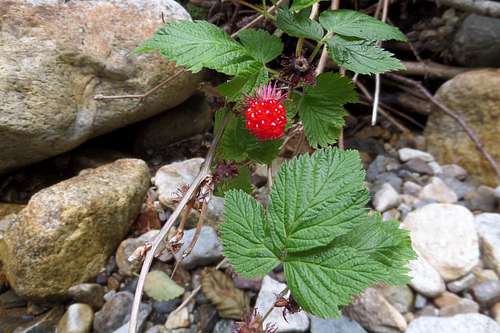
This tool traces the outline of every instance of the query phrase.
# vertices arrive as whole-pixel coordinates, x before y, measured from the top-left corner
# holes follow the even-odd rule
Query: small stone
[[[417,318],[418,317],[427,316],[439,316],[439,311],[435,306],[431,305],[426,305],[426,306],[416,313]]]
[[[435,297],[439,295],[445,291],[445,284],[441,276],[422,256],[418,256],[417,259],[410,261],[409,265],[410,271],[409,275],[411,278],[410,286],[419,293],[428,297]]]
[[[490,268],[495,269],[497,273],[500,273],[500,214],[486,213],[476,215],[475,220],[476,229],[478,233],[484,262]]]
[[[398,193],[389,183],[385,183],[380,190],[377,191],[375,195],[373,200],[373,204],[376,210],[380,212],[383,212],[391,208],[398,207],[401,201],[400,197]]]
[[[467,274],[479,261],[479,246],[472,213],[464,207],[458,205],[444,204],[429,204],[409,214],[405,219],[403,225],[406,229],[410,231],[413,247],[420,254],[438,271],[445,281],[450,281],[455,280]]]
[[[487,281],[494,280],[498,280],[498,277],[494,270],[488,269],[479,269],[481,270],[474,271],[473,274],[475,275],[476,279],[476,283],[481,283]]]
[[[422,188],[422,186],[411,181],[405,181],[403,185],[403,193],[406,194],[413,196],[418,196],[418,195]]]
[[[47,312],[37,317],[32,321],[25,324],[20,324],[12,333],[24,333],[53,332],[56,326],[64,313],[64,307],[60,306],[56,306]]]
[[[378,155],[373,161],[368,168],[366,177],[367,181],[372,182],[376,180],[380,174],[389,171],[393,171],[399,169],[400,166],[398,161],[393,158],[386,156],[382,155]]]
[[[471,182],[461,181],[453,177],[447,177],[440,175],[440,179],[457,195],[458,200],[460,200],[464,198],[467,194],[476,190],[476,186],[474,186]]]
[[[172,312],[168,317],[167,322],[166,320],[165,327],[168,329],[172,329],[185,328],[189,327],[191,323],[189,313],[187,307],[183,307],[183,308],[176,312]]]
[[[464,197],[467,207],[472,210],[478,210],[484,212],[492,212],[497,211],[497,199],[495,196],[495,192],[493,188],[485,186],[479,186],[477,190],[472,192],[467,193]]]
[[[475,302],[471,300],[465,298],[461,298],[458,303],[454,304],[447,305],[440,309],[440,315],[445,317],[449,316],[453,316],[459,314],[474,313],[478,313],[479,311],[479,305]]]
[[[267,324],[272,324],[276,328],[276,332],[306,332],[309,327],[309,319],[305,312],[301,311],[293,314],[289,314],[286,316],[286,320],[283,318],[282,309],[278,308],[274,308],[266,319],[263,324],[264,328]],[[262,286],[257,298],[255,306],[255,310],[261,314],[265,313],[272,307],[276,300],[276,295],[280,294],[286,287],[286,284],[281,283],[268,276],[264,276],[262,283]]]
[[[448,187],[441,179],[437,177],[432,177],[431,182],[423,187],[419,194],[419,198],[425,200],[427,199],[442,203],[454,203],[458,201],[458,198],[455,192]]]
[[[91,333],[92,324],[94,313],[92,309],[89,305],[80,303],[76,303],[69,306],[67,310],[59,322],[57,326],[57,333]]]
[[[382,220],[385,221],[399,221],[401,217],[399,210],[395,209],[390,209],[382,214]]]
[[[133,254],[136,249],[142,246],[144,246],[145,242],[152,242],[159,232],[159,230],[151,230],[136,238],[131,238],[123,240],[120,244],[116,252],[116,263],[118,267],[119,273],[125,276],[131,276],[139,270],[141,264],[141,260],[129,261],[129,257]],[[170,253],[170,250],[165,252]],[[163,250],[165,248],[160,246]],[[159,250],[156,251],[159,253]]]
[[[442,166],[442,172],[443,176],[448,177],[453,177],[459,180],[464,180],[467,176],[467,171],[460,166],[455,164],[448,164]]]
[[[191,269],[198,266],[205,266],[220,260],[222,257],[222,246],[218,238],[216,231],[211,226],[202,226],[200,237],[189,255],[183,259],[182,264],[186,269]],[[195,234],[195,229],[186,230],[182,240],[183,244],[180,250],[174,255],[178,261],[182,257],[183,253],[189,246]]]
[[[376,193],[385,183],[389,183],[396,191],[400,190],[402,184],[402,180],[396,173],[392,172],[386,172],[379,175],[370,190],[371,190],[372,193]]]
[[[169,330],[163,325],[156,325],[146,329],[148,330],[144,333],[169,333]]]
[[[500,301],[500,280],[495,280],[493,281],[488,281],[475,285],[472,289],[472,291],[474,298],[480,305],[488,307]]]
[[[425,161],[425,162],[429,162],[434,161],[434,157],[430,154],[426,152],[424,152],[420,150],[409,148],[403,148],[399,150],[398,151],[398,155],[400,160],[404,162],[408,161],[412,159],[419,158]]]
[[[461,298],[458,296],[452,293],[446,291],[438,297],[433,300],[434,304],[440,309],[450,305],[458,304],[459,303]]]
[[[344,312],[347,316],[361,324],[365,328],[370,331],[381,333],[390,333],[403,332],[407,329],[407,324],[405,319],[382,295],[377,289],[371,288],[367,288],[360,296],[354,300],[350,306],[344,308]]]
[[[423,309],[427,304],[427,298],[423,296],[420,294],[416,294],[415,300],[414,303],[414,308],[418,310]]]
[[[434,171],[430,165],[425,161],[419,158],[413,158],[406,162],[403,166],[405,168],[410,171],[415,172],[420,174],[433,175],[435,174]]]
[[[95,313],[95,318],[93,324],[94,331],[97,333],[107,333],[112,332],[128,322],[132,306],[133,298],[133,294],[129,292],[118,292],[108,301],[104,305],[101,310]]]
[[[213,333],[232,333],[236,331],[237,325],[235,321],[226,319],[221,319],[223,320],[218,321],[215,326],[213,330]]]
[[[180,305],[182,301],[181,298],[175,298],[177,299],[166,301],[155,301],[153,304],[153,309],[157,312],[164,314],[168,314],[172,312]]]
[[[144,325],[146,321],[146,319],[150,314],[152,309],[150,304],[145,303],[141,303],[139,309],[138,319],[137,326],[137,332],[141,332]],[[128,333],[129,331],[129,323],[128,318],[129,320],[130,314],[127,318],[127,322],[117,329],[112,332],[113,333]]]
[[[349,318],[343,316],[338,319],[322,319],[314,316],[310,316],[311,324],[310,333],[366,333],[366,331],[360,324],[353,320]]]
[[[433,170],[433,174],[438,175],[442,174],[443,172],[443,170],[441,166],[436,161],[432,161],[428,163],[429,167]]]
[[[95,283],[82,283],[74,286],[68,289],[68,294],[75,302],[87,304],[91,306],[95,310],[99,309],[103,306],[104,302],[104,296],[105,292],[104,288],[100,285]]]
[[[500,326],[489,317],[479,314],[462,314],[450,317],[425,317],[427,316],[420,317],[411,322],[406,333],[473,333],[500,333]]]
[[[460,293],[464,291],[466,291],[476,282],[476,278],[474,274],[470,273],[459,279],[448,283],[447,286],[448,290],[449,290],[454,293]]]
[[[491,316],[500,326],[500,303],[496,303],[490,310]]]
[[[4,308],[8,308],[23,307],[25,306],[27,302],[25,298],[18,295],[17,295],[13,289],[10,289],[5,292],[1,294],[0,295],[0,307]]]
[[[404,314],[410,311],[412,306],[414,302],[414,295],[412,291],[408,286],[404,285],[397,286],[388,286],[380,288],[379,289],[387,301],[402,314]]]

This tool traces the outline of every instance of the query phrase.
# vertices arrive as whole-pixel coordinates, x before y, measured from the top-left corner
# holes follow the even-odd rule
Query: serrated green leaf
[[[268,74],[267,70],[262,66],[261,69],[253,73],[250,73],[246,75],[234,77],[234,78],[222,84],[217,87],[218,91],[223,95],[230,101],[237,101],[243,99],[246,95],[251,96],[257,87],[268,82],[269,80]]]
[[[409,270],[407,266],[408,261],[414,259],[416,255],[411,246],[411,240],[408,231],[403,229],[399,228],[399,222],[395,221],[382,221],[380,214],[376,215],[357,225],[348,233],[339,237],[332,242],[331,246],[336,247],[351,246],[361,253],[368,256],[381,264],[384,268],[385,274],[381,280],[387,284],[404,284],[409,282],[408,274]]]
[[[406,41],[406,37],[397,27],[391,26],[371,16],[356,11],[344,9],[340,9],[338,10],[329,10],[322,12],[319,18],[319,21],[326,30],[345,36],[356,37],[369,40],[393,40]]]
[[[259,61],[264,64],[269,62],[277,57],[282,54],[283,48],[283,44],[279,38],[275,36],[270,34],[264,30],[257,30],[247,29],[240,32],[238,36],[241,42],[246,48],[249,54],[255,59]]]
[[[270,245],[268,233],[265,228],[265,217],[263,207],[253,198],[242,191],[233,191],[226,192],[225,198],[224,221],[221,226],[222,238],[224,253],[237,272],[248,278],[263,276],[279,264],[279,260],[273,252]]]
[[[289,256],[284,262],[284,270],[289,287],[294,297],[304,310],[322,318],[340,316],[339,307],[350,303],[354,296],[375,283],[383,276],[383,270],[369,257],[360,255],[357,250],[347,247],[333,248],[318,254]]]
[[[258,163],[269,164],[278,155],[282,140],[258,141],[255,137],[250,134],[246,128],[244,119],[240,117],[235,117],[227,124],[218,152],[220,158],[239,162],[249,159]]]
[[[269,200],[268,217],[270,228],[270,234],[275,248],[279,250],[281,254],[303,251],[327,245],[335,238],[346,233],[355,225],[366,217],[367,211],[364,207],[368,200],[368,192],[363,184],[364,175],[358,153],[352,150],[344,151],[336,149],[325,149],[315,152],[312,156],[303,155],[288,162],[281,167],[275,178]]]
[[[403,64],[389,52],[377,46],[372,42],[360,39],[336,35],[327,40],[328,50],[329,54],[338,65],[354,72],[361,74],[372,74],[381,73],[392,70],[400,70],[405,69]]]
[[[310,7],[314,4],[323,0],[293,0],[293,2],[290,8],[291,10],[295,11],[299,11],[306,8]]]
[[[295,37],[302,38],[306,38],[318,41],[322,39],[324,34],[324,31],[320,24],[313,20],[309,19],[307,12],[303,11],[294,15],[290,10],[282,9],[278,11],[276,24],[278,28],[282,30],[289,35]]]
[[[304,126],[304,131],[310,145],[315,148],[322,147],[335,143],[338,138],[341,129],[344,124],[344,117],[346,114],[343,105],[347,103],[353,103],[357,101],[357,96],[350,80],[336,73],[325,73],[318,76],[316,86],[309,86],[305,88],[303,96],[296,94],[292,95],[292,109],[297,109]]]
[[[174,61],[180,66],[184,66],[189,70],[193,72],[198,72],[203,68],[209,68],[228,75],[238,75],[255,72],[263,66],[248,54],[248,50],[242,45],[232,39],[228,34],[218,27],[205,21],[190,21],[184,20],[171,23],[162,28],[150,39],[137,48],[135,52],[145,52],[157,50],[165,57],[170,60]]]
[[[241,190],[247,193],[252,193],[251,175],[250,171],[247,166],[239,166],[238,169],[238,175],[230,179],[220,182],[216,187],[214,193],[217,196],[224,196],[225,193],[231,190]]]

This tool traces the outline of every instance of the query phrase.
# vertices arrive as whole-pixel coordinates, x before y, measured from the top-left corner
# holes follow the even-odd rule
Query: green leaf
[[[269,164],[278,155],[282,140],[259,141],[249,133],[245,126],[245,120],[241,117],[234,117],[227,125],[220,144],[218,154],[221,159],[230,160],[239,162],[249,159],[258,163]]]
[[[356,224],[366,218],[367,211],[364,207],[368,200],[368,192],[363,184],[364,175],[358,153],[352,150],[344,151],[336,149],[325,149],[315,152],[312,156],[303,155],[288,162],[280,168],[275,178],[269,200],[268,213],[271,237],[275,248],[279,250],[281,257],[286,253],[304,251],[327,245],[335,238],[346,233]]]
[[[385,274],[382,280],[387,284],[404,284],[409,282],[409,278],[407,274],[410,271],[406,265],[409,260],[415,259],[416,255],[411,246],[411,240],[408,231],[403,229],[399,228],[399,222],[395,221],[382,221],[380,214],[376,215],[357,225],[348,233],[337,238],[332,242],[331,246],[336,247],[350,246],[381,264],[384,268]]]
[[[295,37],[302,38],[306,38],[318,41],[322,39],[324,34],[324,31],[320,24],[313,20],[309,19],[307,12],[303,11],[299,13],[295,14],[290,11],[285,9],[278,10],[277,19],[277,27],[282,30],[289,35]]]
[[[291,10],[295,11],[299,11],[306,8],[310,7],[314,4],[322,0],[294,0],[290,8]]]
[[[203,68],[209,68],[228,75],[240,75],[244,73],[254,72],[261,68],[262,64],[257,61],[249,55],[248,50],[242,45],[232,39],[228,34],[218,27],[205,21],[190,21],[184,20],[171,23],[162,28],[150,39],[137,48],[135,52],[145,52],[157,50],[165,57],[176,62],[178,66],[184,66],[189,70],[193,72],[198,72]]]
[[[296,94],[292,95],[292,110],[297,109],[304,126],[304,130],[309,143],[313,147],[323,147],[335,143],[338,138],[341,129],[344,124],[344,117],[346,114],[343,105],[347,103],[353,103],[357,101],[357,96],[350,80],[338,74],[332,73],[325,73],[318,76],[316,86],[309,86],[304,89],[304,94],[300,95]]]
[[[319,18],[319,21],[326,30],[345,36],[356,37],[369,40],[391,40],[407,41],[406,37],[397,27],[391,26],[373,17],[356,11],[344,9],[338,10],[329,10],[322,12]]]
[[[268,83],[269,79],[267,70],[262,66],[261,69],[253,73],[250,73],[246,75],[238,76],[222,84],[217,87],[218,91],[223,95],[230,101],[237,101],[245,98],[245,95],[252,95],[256,88],[262,84]]]
[[[273,252],[270,245],[268,233],[265,227],[265,217],[263,207],[253,198],[241,191],[233,191],[226,193],[225,198],[224,221],[221,226],[222,238],[224,253],[237,272],[248,278],[263,276],[279,264],[278,259]]]
[[[340,316],[339,306],[349,304],[354,296],[378,281],[384,273],[370,257],[360,255],[356,250],[348,247],[330,249],[319,254],[311,255],[300,255],[288,257],[284,264],[284,270],[289,287],[294,297],[304,310],[322,318]]]
[[[216,187],[214,193],[217,196],[224,196],[225,193],[231,190],[241,190],[247,193],[252,193],[251,175],[250,171],[247,166],[240,166],[238,169],[238,175],[230,179],[222,181]]]
[[[258,30],[246,29],[239,33],[239,38],[242,44],[244,45],[248,52],[253,58],[262,63],[265,64],[269,62],[277,57],[282,54],[283,48],[283,44],[279,38],[275,36],[270,34],[264,30]]]
[[[398,70],[405,69],[404,65],[389,52],[384,50],[377,46],[372,42],[349,37],[343,37],[338,34],[327,40],[328,49],[329,53],[335,62],[340,66],[357,73],[361,74],[382,73],[391,70]]]

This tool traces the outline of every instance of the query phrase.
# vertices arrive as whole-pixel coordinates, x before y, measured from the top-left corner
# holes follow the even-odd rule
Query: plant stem
[[[297,41],[295,53],[296,58],[297,57],[301,56],[303,46],[304,42],[304,38],[299,38]]]
[[[196,193],[199,187],[206,179],[210,174],[210,169],[212,161],[215,155],[216,148],[222,136],[225,127],[232,113],[227,113],[220,129],[215,135],[211,146],[207,154],[204,164],[202,168],[177,206],[168,220],[155,238],[150,249],[147,253],[141,269],[134,297],[128,331],[130,333],[136,333],[138,320],[139,309],[146,276],[152,264],[156,250],[168,233],[182,211],[187,204]]]
[[[322,41],[318,41],[316,45],[308,59],[308,62],[311,63],[313,62],[316,56],[323,45],[324,43]]]

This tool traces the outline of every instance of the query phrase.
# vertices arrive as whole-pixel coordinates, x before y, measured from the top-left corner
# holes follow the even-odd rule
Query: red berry
[[[257,91],[256,96],[247,100],[247,108],[245,113],[246,121],[246,128],[257,138],[262,141],[276,139],[281,137],[284,135],[286,123],[286,110],[281,101],[283,98],[280,93],[276,91],[275,87],[270,85],[259,88]]]

